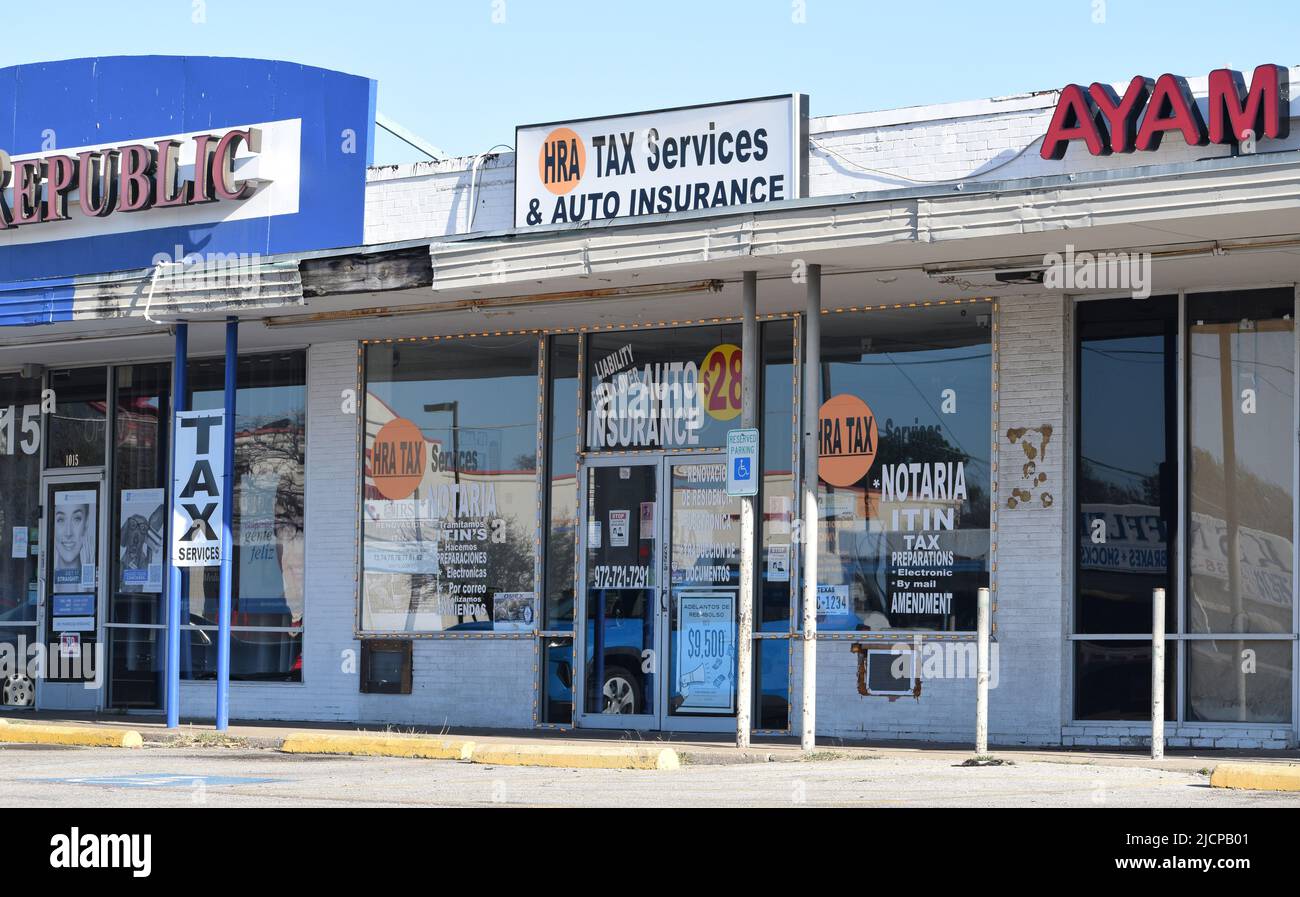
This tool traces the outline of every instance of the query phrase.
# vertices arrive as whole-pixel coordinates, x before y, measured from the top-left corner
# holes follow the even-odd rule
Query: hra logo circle
[[[839,394],[825,401],[819,411],[819,454],[818,471],[821,479],[832,486],[843,487],[853,486],[866,476],[873,464],[877,453],[878,431],[873,412],[864,401],[850,394]]]
[[[422,482],[426,468],[427,444],[418,426],[409,420],[397,417],[382,426],[375,438],[371,453],[371,475],[376,488],[385,499],[400,500],[410,497]]]
[[[543,141],[539,154],[539,176],[546,189],[557,196],[569,193],[579,184],[586,170],[586,150],[582,139],[572,130],[566,127],[559,127],[550,132]]]

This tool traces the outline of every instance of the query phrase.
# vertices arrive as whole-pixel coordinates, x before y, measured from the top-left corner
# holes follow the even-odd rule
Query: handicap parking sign
[[[731,496],[752,496],[757,494],[757,480],[755,474],[758,459],[759,435],[757,429],[747,428],[728,431],[727,439],[727,494]]]

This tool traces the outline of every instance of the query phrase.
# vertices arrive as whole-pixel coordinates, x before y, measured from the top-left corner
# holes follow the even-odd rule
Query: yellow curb
[[[22,723],[24,724],[6,724],[0,737],[0,742],[19,743],[54,744],[97,747],[140,748],[144,744],[141,736],[137,731]]]
[[[331,754],[463,760],[468,760],[475,744],[468,741],[452,741],[431,736],[372,734],[342,734],[299,732],[287,735],[280,746],[281,751],[289,753]]]
[[[1223,763],[1216,766],[1211,776],[1210,783],[1211,787],[1238,789],[1280,791],[1296,792],[1300,790],[1300,765],[1288,764],[1242,763]]]
[[[535,746],[519,744],[479,744],[473,749],[472,762],[480,764],[598,769],[671,770],[679,769],[681,764],[677,752],[671,748],[627,747]]]

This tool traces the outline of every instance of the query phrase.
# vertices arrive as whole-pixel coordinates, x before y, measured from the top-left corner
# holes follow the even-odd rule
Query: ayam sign
[[[1062,89],[1039,153],[1044,160],[1061,160],[1072,141],[1082,141],[1093,156],[1158,150],[1166,132],[1178,132],[1189,146],[1203,146],[1211,143],[1235,145],[1264,138],[1282,139],[1289,135],[1289,70],[1284,66],[1269,64],[1255,68],[1248,88],[1240,72],[1222,68],[1209,73],[1207,96],[1209,119],[1207,124],[1185,79],[1168,73],[1154,80],[1141,76],[1133,77],[1121,97],[1111,85],[1096,83],[1087,88],[1073,83]]]
[[[173,565],[179,567],[219,566],[222,559],[221,530],[225,465],[224,412],[219,410],[177,412],[175,463],[173,477],[174,502],[171,557]]]
[[[119,212],[126,213],[247,199],[256,189],[256,183],[235,178],[235,162],[241,146],[254,155],[261,152],[261,132],[255,128],[228,130],[219,134],[197,134],[185,141],[169,138],[72,153],[51,153],[14,159],[0,148],[0,230],[71,219],[70,197],[77,196],[76,208],[84,218],[104,218]],[[192,162],[190,179],[181,178],[182,152]]]
[[[807,177],[807,96],[795,94],[565,122],[516,127],[515,186],[515,226],[521,228],[768,203],[805,196]]]

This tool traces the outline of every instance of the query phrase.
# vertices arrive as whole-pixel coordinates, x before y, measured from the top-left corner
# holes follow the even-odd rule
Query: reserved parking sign
[[[726,491],[729,496],[752,496],[758,493],[758,463],[759,433],[757,429],[748,428],[729,430],[727,437],[727,470]]]

